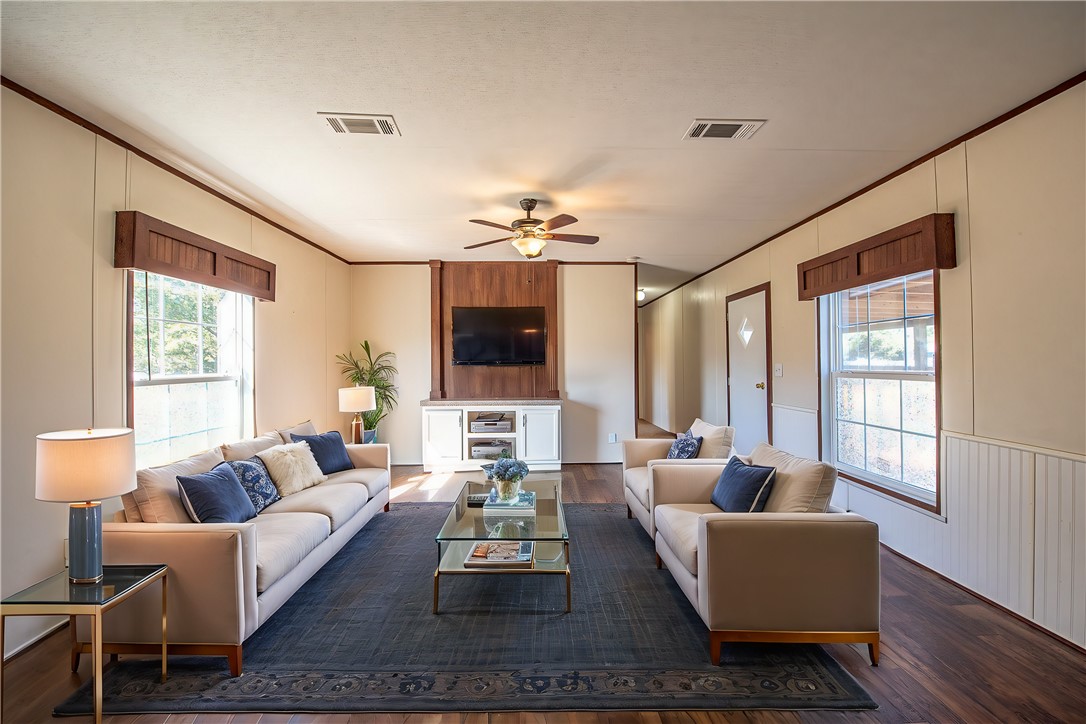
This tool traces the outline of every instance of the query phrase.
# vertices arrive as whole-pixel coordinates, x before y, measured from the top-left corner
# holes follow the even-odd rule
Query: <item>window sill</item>
[[[866,492],[870,492],[890,501],[945,522],[947,518],[942,514],[940,502],[937,495],[931,501],[919,498],[878,483],[863,479],[853,474],[843,471],[839,469],[839,476],[851,485],[860,487]]]

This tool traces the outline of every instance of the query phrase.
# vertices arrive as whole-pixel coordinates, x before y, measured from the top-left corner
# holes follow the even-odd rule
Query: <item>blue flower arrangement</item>
[[[482,466],[488,478],[493,480],[515,482],[522,480],[529,472],[527,464],[522,461],[507,457],[501,457],[493,463]]]

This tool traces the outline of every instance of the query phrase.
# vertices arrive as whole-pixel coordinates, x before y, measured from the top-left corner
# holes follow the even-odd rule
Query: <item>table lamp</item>
[[[99,582],[103,578],[101,500],[121,495],[136,488],[134,433],[128,428],[103,428],[49,432],[37,436],[36,453],[36,479],[35,498],[42,501],[71,503],[69,510],[69,579],[72,583],[91,584]]]
[[[338,389],[339,397],[339,411],[344,412],[354,412],[355,416],[352,422],[352,443],[356,444],[362,442],[363,436],[363,421],[360,413],[376,409],[376,403],[375,388],[371,386],[356,386]]]

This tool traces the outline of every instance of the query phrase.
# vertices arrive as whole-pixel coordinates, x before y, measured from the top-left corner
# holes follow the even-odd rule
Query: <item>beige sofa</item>
[[[712,426],[698,418],[691,427],[695,435],[704,437],[703,447],[695,459],[669,460],[665,459],[674,439],[635,439],[623,441],[623,456],[622,463],[624,496],[626,501],[628,517],[636,517],[651,538],[657,533],[652,512],[655,504],[653,493],[653,471],[660,466],[675,465],[723,465],[733,452],[734,428],[723,426]]]
[[[880,583],[878,525],[856,514],[826,512],[838,472],[827,464],[797,457],[763,444],[756,447],[746,462],[776,468],[773,487],[763,513],[724,513],[709,500],[725,464],[658,466],[652,475],[657,565],[665,565],[709,629],[711,659],[718,663],[723,641],[867,643],[872,664],[877,666],[879,651]]]
[[[389,446],[384,444],[346,445],[354,469],[330,474],[325,482],[282,498],[245,523],[196,524],[187,517],[176,491],[176,476],[205,472],[224,460],[243,460],[274,445],[290,441],[289,433],[315,434],[310,424],[219,447],[168,466],[139,471],[137,491],[124,497],[125,510],[118,513],[117,521],[103,525],[104,563],[164,563],[169,566],[168,633],[170,653],[227,655],[233,675],[241,673],[243,643],[378,512],[388,509],[390,475]],[[154,586],[123,606],[123,614],[104,617],[104,638],[111,653],[153,652],[161,649],[161,594]],[[73,665],[77,665],[79,653],[90,649],[83,643],[73,645]],[[88,640],[81,628],[77,641]]]

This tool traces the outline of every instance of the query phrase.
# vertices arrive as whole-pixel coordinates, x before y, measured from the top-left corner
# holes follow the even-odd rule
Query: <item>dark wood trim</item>
[[[163,170],[185,181],[207,193],[247,213],[280,231],[287,234],[304,243],[317,249],[346,264],[351,264],[346,259],[320,245],[276,222],[184,172],[164,162],[139,148],[54,102],[28,89],[4,76],[0,76],[0,85],[13,91],[66,119],[127,150]]]
[[[733,427],[731,416],[731,375],[730,364],[732,341],[730,337],[729,306],[732,302],[764,291],[765,313],[766,357],[766,383],[767,443],[772,444],[773,438],[772,403],[772,338],[771,305],[771,282],[766,282],[727,296],[725,300],[726,375],[726,407],[728,418],[728,425]]]
[[[956,267],[954,213],[933,213],[797,264],[798,298],[802,302],[824,295],[932,269],[948,269]]]
[[[442,335],[444,324],[442,312],[442,270],[443,262],[439,260],[431,260],[429,264],[431,271],[431,324],[430,328],[431,350],[431,383],[430,400],[436,400],[445,399],[444,369]]]
[[[558,276],[558,260],[546,260],[546,267],[549,291],[545,296],[545,316],[547,323],[546,346],[545,385],[547,398],[554,399],[559,399],[560,395],[558,380],[559,354],[558,343],[560,331],[560,323],[557,304]]]
[[[430,261],[409,261],[404,260],[400,261],[351,261],[346,263],[351,266],[388,265],[429,265],[433,263]]]
[[[636,266],[636,263],[634,263],[623,261],[572,261],[554,260],[557,264],[574,266],[581,265],[587,266],[612,265],[626,266],[631,265]]]
[[[821,298],[816,298],[815,303],[816,355],[816,364],[817,396],[816,400],[817,444],[817,452],[819,460],[823,460],[823,419],[825,412],[823,406],[823,391],[824,383],[822,364],[822,347],[823,343],[821,318],[822,312],[821,306],[822,302]]]
[[[634,307],[633,314],[634,336],[634,416],[633,425],[634,437],[638,437],[638,421],[640,417],[640,333],[639,315],[640,309],[637,304],[638,276],[639,272],[638,265],[633,263],[633,294],[632,298]]]
[[[142,270],[248,295],[267,301],[275,301],[276,264],[137,211],[117,211],[116,217],[114,267]]]
[[[650,304],[712,272],[729,264],[766,244],[855,199],[963,143],[976,137],[1002,124],[1048,100],[1065,92],[1086,81],[1086,70],[1061,83],[1001,115],[925,154],[853,193],[799,221],[741,252],[695,276],[645,304]]]
[[[125,355],[126,361],[126,426],[135,429],[134,393],[134,332],[133,328],[134,300],[134,271],[130,269],[125,273],[126,285]]]
[[[1034,621],[990,599],[961,583],[950,578],[936,570],[918,562],[914,559],[880,541],[880,547],[892,554],[972,596],[1014,618],[1033,629],[1046,635],[1057,642],[1080,654],[1086,654],[1086,648],[1080,646],[1074,642],[1064,638]]]

